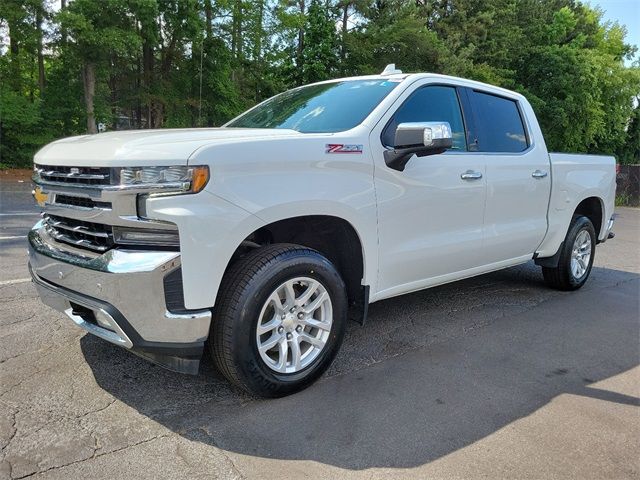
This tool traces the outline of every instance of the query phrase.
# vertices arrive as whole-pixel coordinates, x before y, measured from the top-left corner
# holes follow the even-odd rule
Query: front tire
[[[552,288],[565,291],[577,290],[582,287],[590,275],[595,255],[596,235],[592,222],[585,216],[574,215],[562,248],[557,267],[541,267],[546,284]]]
[[[341,344],[346,326],[348,304],[344,282],[331,262],[315,250],[293,244],[275,244],[257,249],[231,266],[223,280],[215,307],[210,342],[211,353],[218,368],[232,383],[254,395],[264,397],[279,397],[296,392],[309,386],[329,367]]]

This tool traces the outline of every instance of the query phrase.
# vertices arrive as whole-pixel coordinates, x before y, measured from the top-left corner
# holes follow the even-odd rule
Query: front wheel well
[[[229,264],[227,269],[250,250],[275,243],[288,243],[301,245],[318,251],[333,263],[345,282],[351,313],[354,320],[363,322],[368,302],[368,288],[362,285],[364,273],[364,257],[362,244],[354,227],[347,221],[339,217],[320,215],[310,215],[290,218],[277,221],[264,226],[247,236],[235,252]]]
[[[574,215],[582,215],[587,217],[593,224],[596,235],[596,239],[598,238],[601,232],[603,213],[602,203],[600,199],[596,197],[589,197],[580,202],[580,203],[576,208]]]

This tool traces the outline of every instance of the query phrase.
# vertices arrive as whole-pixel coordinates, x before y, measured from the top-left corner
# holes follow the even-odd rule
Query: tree
[[[131,56],[139,46],[140,38],[135,30],[132,15],[125,0],[104,0],[97,2],[90,0],[75,0],[58,13],[57,19],[68,37],[66,46],[80,62],[86,112],[86,124],[88,133],[96,133],[95,104],[95,97],[98,68],[105,68],[111,55],[124,56]]]
[[[626,134],[621,146],[618,150],[617,154],[619,162],[623,164],[640,164],[640,97],[636,97],[636,105],[629,123],[626,129]]]
[[[378,73],[391,62],[405,71],[428,71],[472,78],[520,91],[532,102],[551,149],[618,154],[620,161],[639,162],[638,103],[640,96],[640,68],[636,48],[627,44],[624,27],[603,21],[601,11],[572,0],[224,0],[2,0],[0,6],[0,161],[9,165],[27,164],[35,151],[51,138],[95,131],[97,119],[111,128],[151,128],[219,125],[258,102],[294,86],[339,76]]]
[[[335,75],[337,68],[337,62],[338,44],[336,30],[336,19],[335,12],[328,3],[322,4],[320,0],[311,0],[309,4],[305,28],[306,45],[303,49],[302,82],[309,83],[328,79]]]

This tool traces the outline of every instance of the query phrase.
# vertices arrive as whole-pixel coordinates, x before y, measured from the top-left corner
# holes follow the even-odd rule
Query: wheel
[[[557,267],[542,267],[544,279],[548,286],[556,289],[568,291],[577,289],[583,286],[590,274],[595,255],[596,235],[592,222],[586,217],[575,215],[572,219],[570,227],[564,242]]]
[[[329,366],[341,345],[347,321],[347,297],[344,282],[332,263],[318,252],[302,246],[287,244],[276,244],[257,249],[235,263],[225,275],[214,311],[210,341],[211,352],[218,369],[234,384],[254,395],[265,397],[280,397],[303,389],[316,380]]]

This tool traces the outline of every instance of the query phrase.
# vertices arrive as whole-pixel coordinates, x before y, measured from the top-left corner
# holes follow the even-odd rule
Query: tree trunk
[[[243,11],[242,0],[234,0],[233,4],[232,19],[232,39],[231,43],[232,57],[235,59],[239,59],[241,54],[242,48],[242,17]]]
[[[39,5],[37,11],[36,15],[37,35],[37,42],[38,72],[38,81],[40,96],[43,94],[45,87],[46,80],[45,77],[44,58],[43,53],[43,36],[42,25],[43,21],[42,14],[42,5]]]
[[[253,46],[253,54],[254,70],[261,78],[263,75],[262,43],[264,26],[264,0],[257,0],[258,5],[257,8],[257,12],[255,20]],[[260,81],[255,81],[255,93],[254,102],[257,103],[260,101],[261,95],[260,89],[261,83]]]
[[[237,79],[237,71],[241,62],[242,50],[242,39],[243,9],[242,0],[233,0],[232,16],[231,55],[233,60],[232,69],[232,80],[234,83]]]
[[[206,23],[206,38],[211,40],[212,36],[212,4],[211,0],[205,0],[204,4]]]
[[[20,92],[22,88],[21,75],[21,70],[19,54],[20,51],[18,37],[18,30],[17,26],[13,21],[9,20],[8,22],[8,33],[10,41],[10,78],[9,82],[15,92]]]
[[[67,43],[67,34],[65,29],[61,29],[61,41],[63,45]],[[60,3],[61,10],[66,8],[67,4],[67,0],[61,0]]]
[[[154,65],[155,61],[153,48],[148,39],[145,39],[143,46],[143,87],[146,100],[146,107],[145,111],[146,115],[146,128],[152,128],[152,102],[151,97]]]
[[[95,86],[95,66],[93,62],[87,61],[83,67],[83,81],[85,104],[87,119],[87,132],[91,134],[97,133],[97,129],[94,108]]]
[[[348,24],[348,19],[349,17],[348,12],[350,5],[350,1],[345,1],[343,7],[342,23],[341,34],[341,49],[340,53],[341,61],[344,62],[346,58],[346,39]],[[344,69],[344,64],[342,66]]]
[[[255,36],[253,44],[253,60],[258,63],[261,60],[262,48],[263,24],[264,20],[264,0],[256,0],[257,6],[255,7],[257,11],[256,18],[255,32]]]
[[[304,41],[304,24],[301,24],[298,31],[298,37],[296,57],[297,79],[298,86],[302,84],[303,61]],[[305,14],[305,0],[299,0],[298,4],[301,16],[303,17]]]

